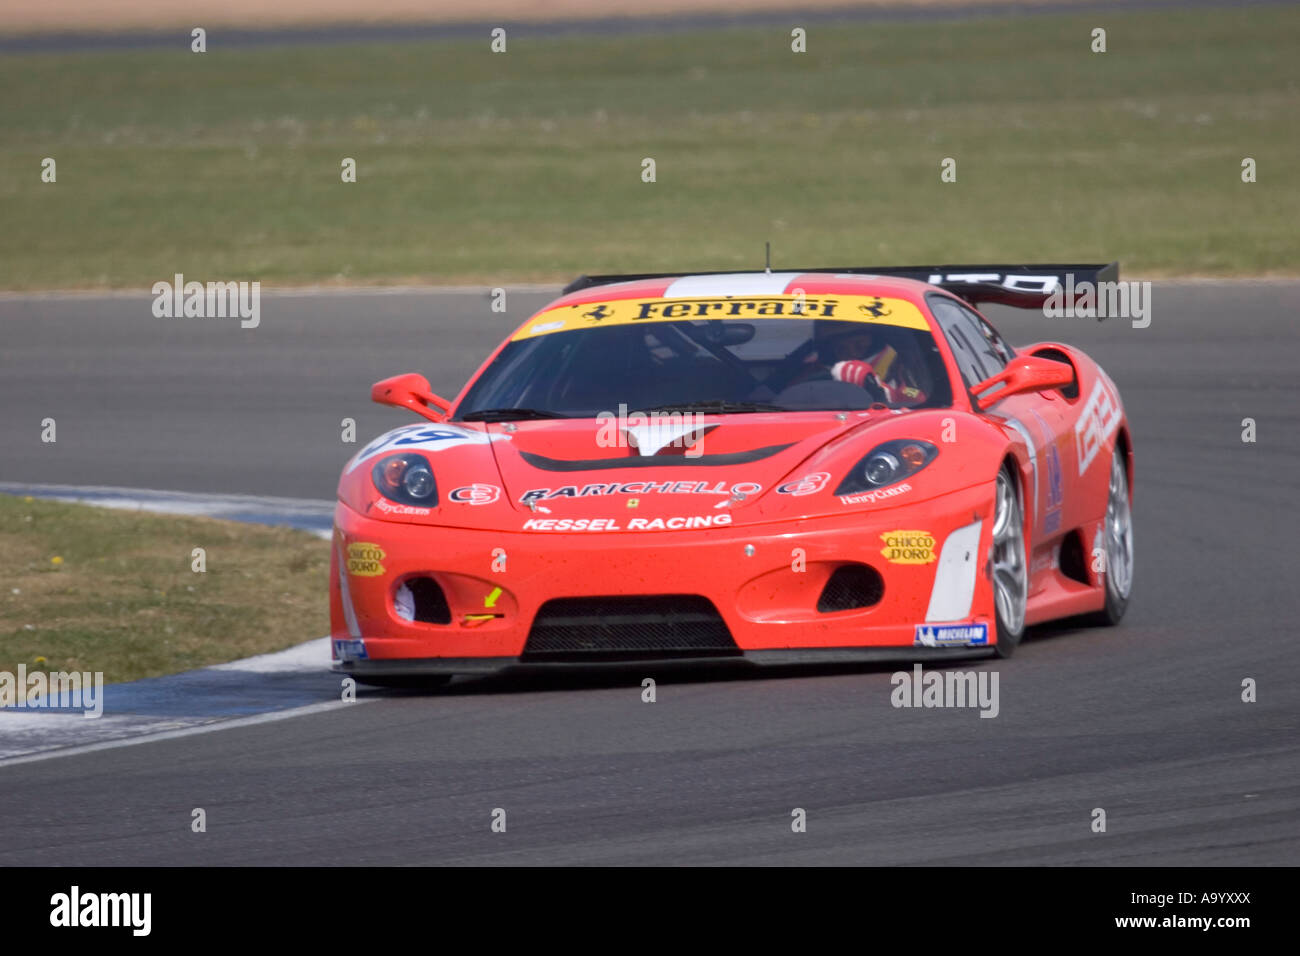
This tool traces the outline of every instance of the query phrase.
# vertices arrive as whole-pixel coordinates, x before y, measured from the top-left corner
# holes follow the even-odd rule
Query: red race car
[[[989,301],[1035,308],[1063,290],[1118,278],[1116,264],[862,269],[580,278],[498,347],[453,402],[437,397],[419,374],[400,375],[374,385],[372,398],[428,419],[379,436],[346,464],[338,487],[330,597],[334,670],[374,683],[492,671],[517,665],[700,658],[772,662],[947,658],[1011,653],[1030,624],[1079,614],[1112,625],[1124,614],[1132,583],[1132,440],[1117,388],[1098,365],[1074,347],[1050,342],[1013,349],[973,306]]]

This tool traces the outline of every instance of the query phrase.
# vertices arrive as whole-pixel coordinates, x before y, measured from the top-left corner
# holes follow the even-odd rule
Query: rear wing
[[[941,288],[972,304],[994,303],[1023,308],[1038,308],[1055,294],[1061,294],[1063,307],[1074,302],[1076,288],[1089,282],[1095,295],[1097,283],[1119,281],[1119,263],[1105,264],[947,265],[894,267],[822,267],[802,269],[779,269],[784,273],[821,273],[899,277],[917,280]],[[565,287],[565,294],[597,286],[619,282],[719,274],[714,272],[580,276]],[[730,274],[762,274],[770,270],[748,270]]]

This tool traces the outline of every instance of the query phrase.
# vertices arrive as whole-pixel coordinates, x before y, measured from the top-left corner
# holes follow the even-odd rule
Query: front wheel
[[[1016,483],[1009,468],[1004,466],[996,479],[992,564],[997,634],[996,653],[1001,658],[1010,657],[1023,636],[1028,589],[1028,574],[1022,509]]]

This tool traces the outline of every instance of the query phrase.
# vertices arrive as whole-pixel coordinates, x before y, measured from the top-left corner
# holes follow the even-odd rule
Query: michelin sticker
[[[950,625],[919,625],[915,626],[914,646],[927,647],[975,646],[988,645],[988,625],[984,623]]]
[[[337,639],[333,641],[334,658],[342,661],[365,660],[368,656],[363,639],[355,639],[349,640]]]
[[[364,461],[383,451],[421,450],[434,452],[463,445],[488,445],[495,439],[510,440],[510,435],[489,433],[445,424],[435,425],[423,425],[417,424],[402,427],[384,434],[358,453],[348,465],[347,471],[351,472]]]

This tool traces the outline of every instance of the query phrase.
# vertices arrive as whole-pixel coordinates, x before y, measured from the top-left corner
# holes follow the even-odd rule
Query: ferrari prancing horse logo
[[[858,307],[859,311],[874,318],[879,318],[891,314],[891,309],[884,305],[882,298],[876,297],[873,302],[861,304]]]

